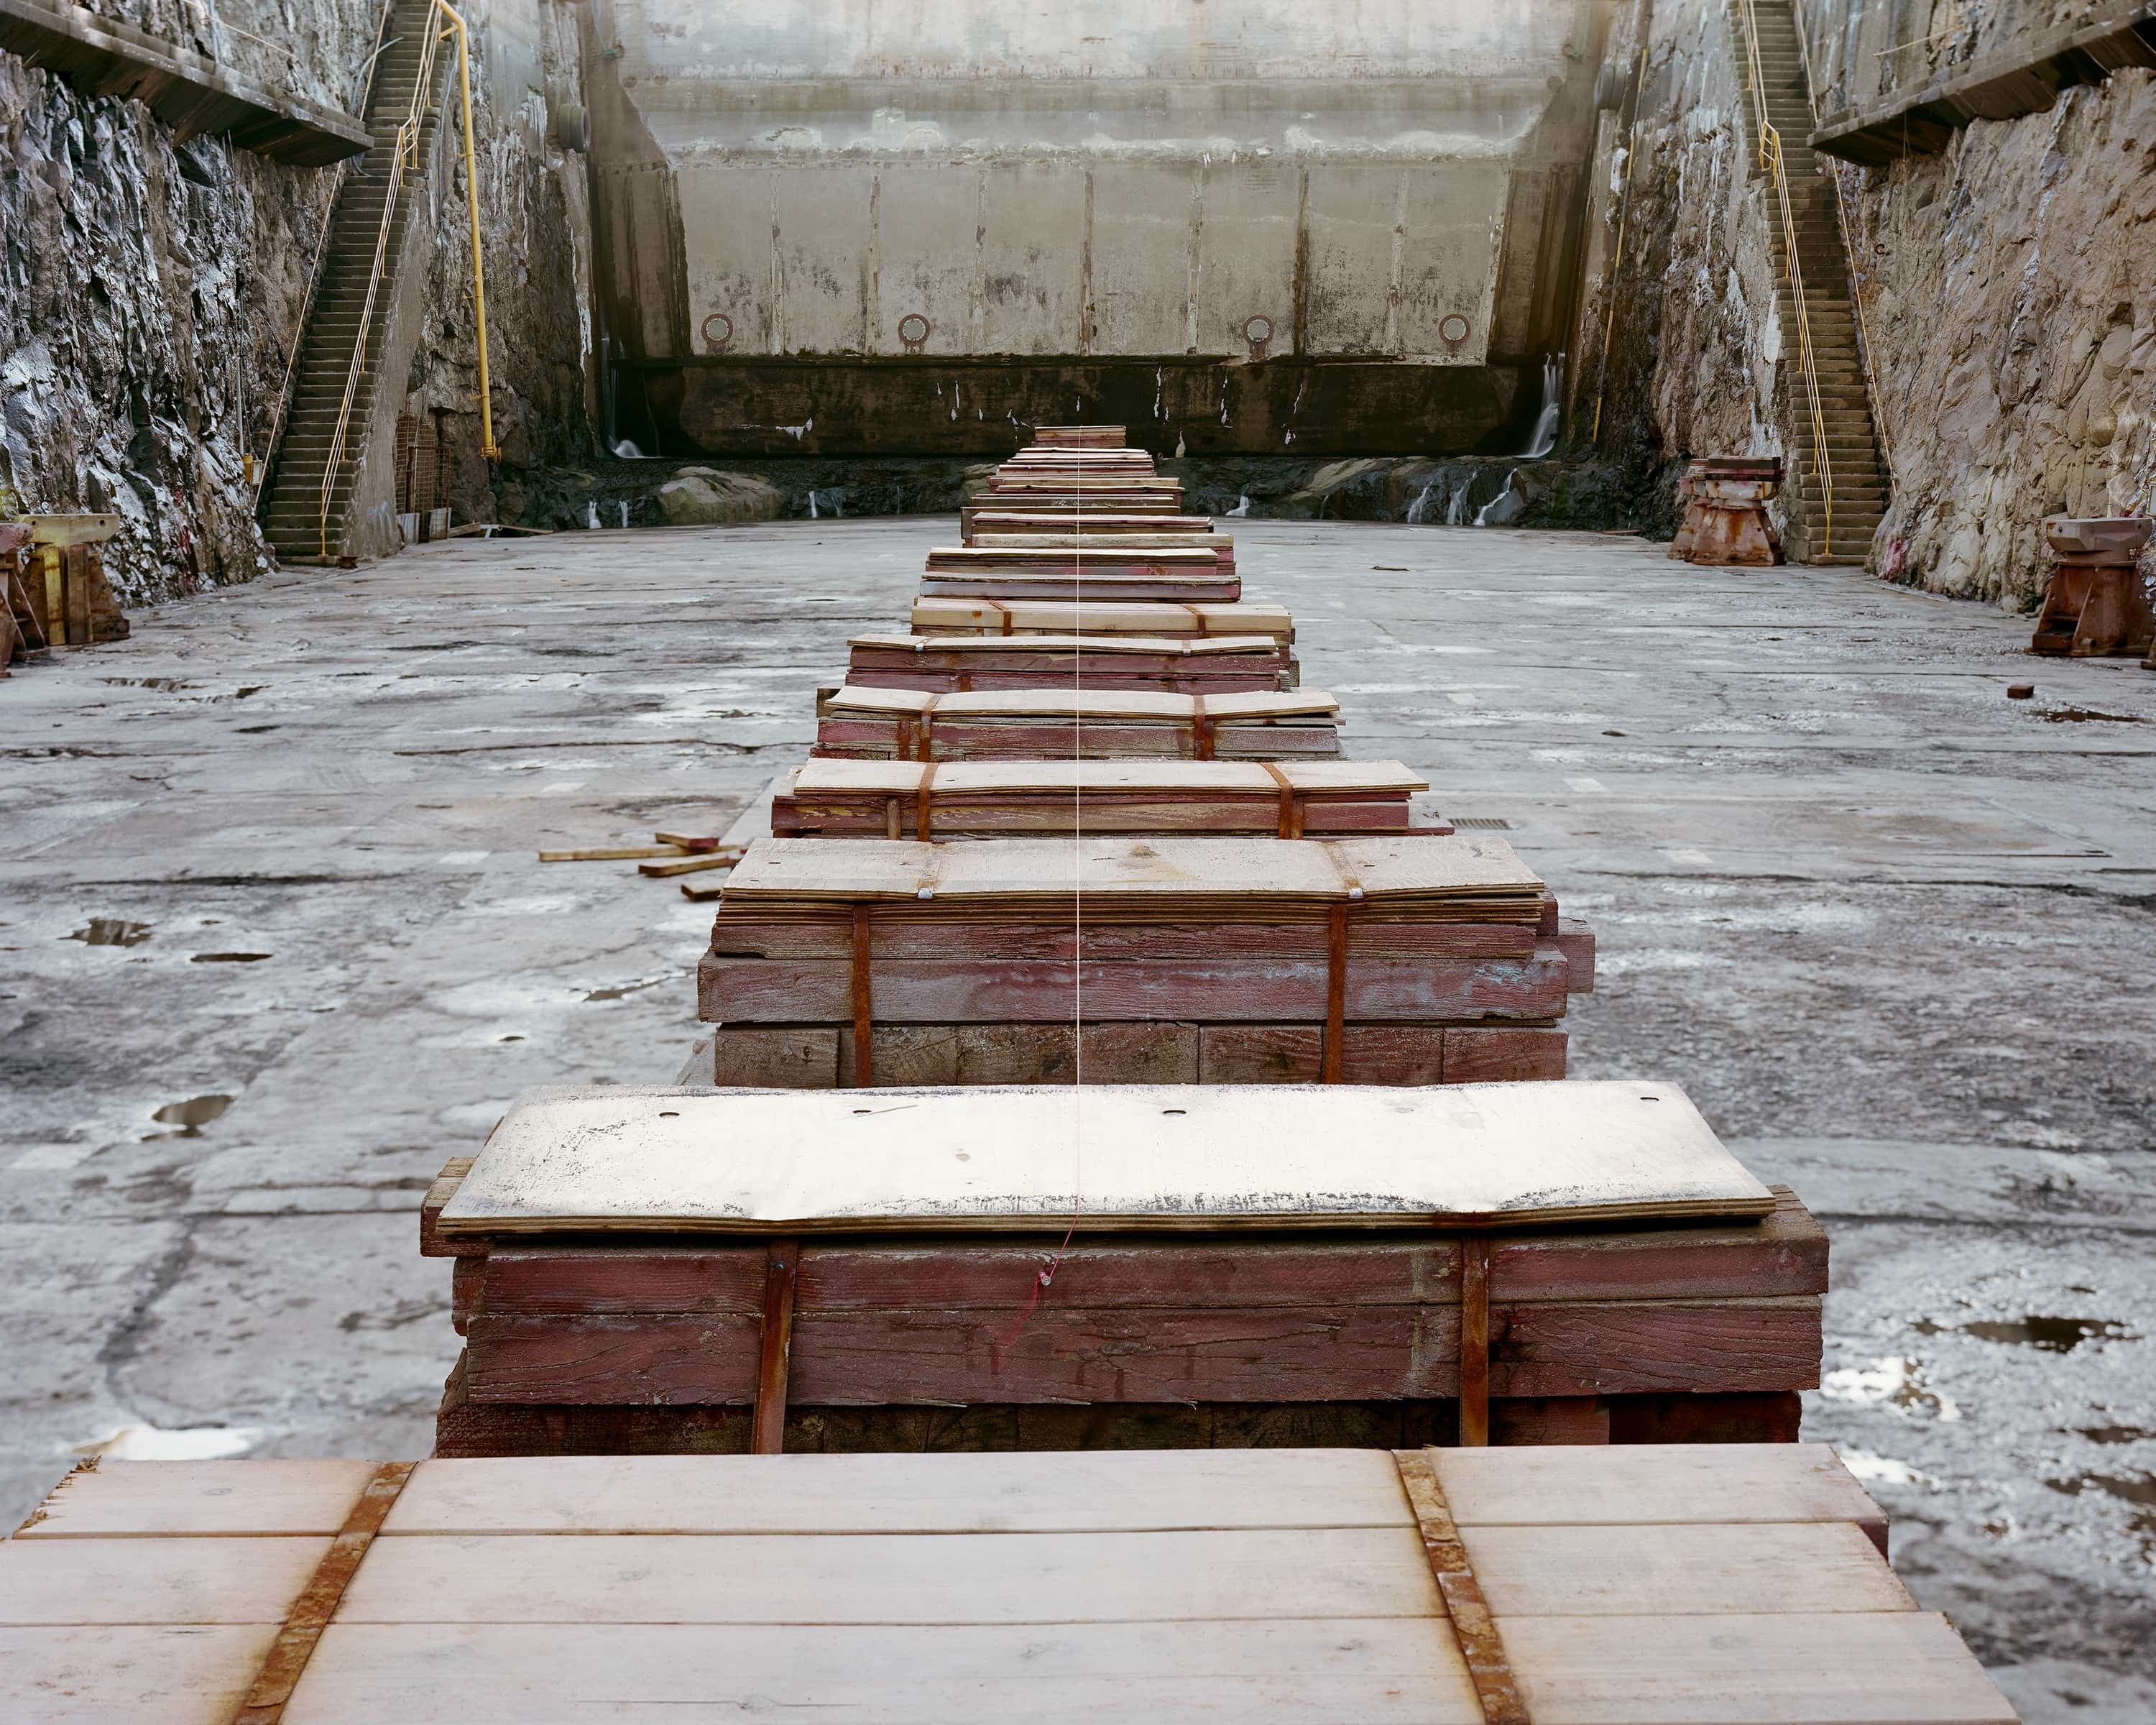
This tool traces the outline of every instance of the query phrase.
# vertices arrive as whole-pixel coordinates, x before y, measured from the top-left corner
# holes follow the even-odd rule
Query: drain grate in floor
[[[1455,829],[1460,830],[1496,831],[1511,829],[1511,824],[1508,819],[1500,817],[1450,816],[1447,819]]]

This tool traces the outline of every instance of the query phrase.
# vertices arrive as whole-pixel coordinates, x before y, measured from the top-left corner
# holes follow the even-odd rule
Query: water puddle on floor
[[[2119,1322],[2107,1319],[2029,1314],[2020,1320],[1983,1320],[1960,1325],[1943,1325],[1928,1319],[1918,1320],[1911,1327],[1922,1335],[1961,1333],[1999,1344],[2029,1347],[2060,1354],[2071,1353],[2085,1342],[2141,1339]]]
[[[159,1107],[151,1117],[161,1124],[178,1127],[177,1131],[146,1134],[142,1142],[172,1137],[201,1137],[203,1127],[221,1117],[234,1099],[232,1096],[215,1094],[196,1096]]]
[[[2130,1443],[2156,1438],[2156,1430],[2126,1425],[2105,1425],[2076,1429],[2076,1435],[2099,1445],[2110,1445]]]
[[[112,946],[131,947],[151,938],[151,925],[114,918],[95,917],[83,928],[64,937],[93,946]]]
[[[2136,1538],[2144,1556],[2156,1556],[2156,1477],[2145,1474],[2126,1476],[2084,1474],[2067,1478],[2046,1480],[2046,1484],[2055,1491],[2076,1498],[2092,1491],[2138,1507],[2127,1520],[2127,1532]]]

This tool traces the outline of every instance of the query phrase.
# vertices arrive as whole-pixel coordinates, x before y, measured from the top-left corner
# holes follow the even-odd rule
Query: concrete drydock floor
[[[718,829],[811,738],[811,688],[833,678],[848,633],[898,626],[923,553],[950,526],[914,519],[451,543],[355,572],[299,572],[136,615],[136,638],[0,682],[0,1162],[6,1275],[0,1290],[0,1516],[20,1517],[81,1446],[118,1438],[113,1453],[422,1454],[454,1346],[445,1265],[415,1255],[416,1205],[444,1158],[475,1147],[508,1097],[539,1084],[670,1081],[695,1034],[691,974],[711,913],[625,864],[539,865],[540,847],[639,842],[657,828]],[[1834,1440],[1892,1512],[1895,1558],[1923,1603],[1948,1611],[2033,1721],[2144,1722],[2156,1715],[2156,1280],[2151,1061],[2156,1012],[2156,678],[2128,663],[2030,660],[2027,622],[1833,570],[1694,570],[1628,538],[1239,521],[1246,580],[1297,613],[1305,682],[1342,698],[1352,751],[1423,768],[1445,814],[1497,823],[1601,937],[1599,990],[1574,1005],[1574,1074],[1676,1078],[1759,1174],[1796,1185],[1834,1236],[1826,1388],[1807,1399],[1807,1435]]]

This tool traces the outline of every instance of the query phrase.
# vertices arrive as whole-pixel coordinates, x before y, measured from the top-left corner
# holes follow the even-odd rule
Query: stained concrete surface
[[[810,687],[831,679],[848,632],[893,626],[940,521],[916,518],[454,542],[355,572],[295,572],[136,614],[135,638],[0,683],[0,1242],[8,1273],[0,1291],[0,1515],[24,1513],[80,1445],[136,1425],[265,1454],[422,1454],[454,1340],[445,1266],[415,1255],[415,1209],[428,1178],[529,1086],[669,1079],[694,1038],[692,968],[711,913],[624,864],[539,865],[536,850],[722,825],[810,739]],[[2156,1368],[2150,1049],[2156,1024],[2156,678],[2126,663],[2030,660],[2026,621],[1838,572],[1693,570],[1627,538],[1363,525],[1240,522],[1251,591],[1294,606],[1306,682],[1342,697],[1352,750],[1421,767],[1449,815],[1497,821],[1601,937],[1599,988],[1573,1008],[1574,1073],[1675,1077],[1760,1173],[1795,1184],[1833,1234],[1825,1389],[1807,1398],[1807,1433],[1838,1443],[1894,1515],[1896,1557],[1923,1603],[1948,1611],[2033,1721],[2144,1722],[2156,1717]]]

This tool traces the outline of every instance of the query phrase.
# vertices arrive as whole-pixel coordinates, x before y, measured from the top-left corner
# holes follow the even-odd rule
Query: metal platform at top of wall
[[[2005,120],[2048,109],[2063,88],[2099,82],[2127,66],[2156,67],[2156,0],[2143,0],[2095,21],[2035,34],[2013,48],[1952,69],[1912,91],[1892,93],[1869,105],[1825,116],[1810,137],[1815,149],[1859,164],[1880,165],[1911,154],[1935,154],[1943,150],[1955,131],[1979,119]]]
[[[267,92],[227,74],[213,61],[156,35],[62,0],[0,0],[0,47],[29,64],[64,76],[86,95],[136,99],[183,136],[225,135],[238,146],[296,166],[324,166],[363,152],[372,141],[362,123],[353,116],[291,96]]]

